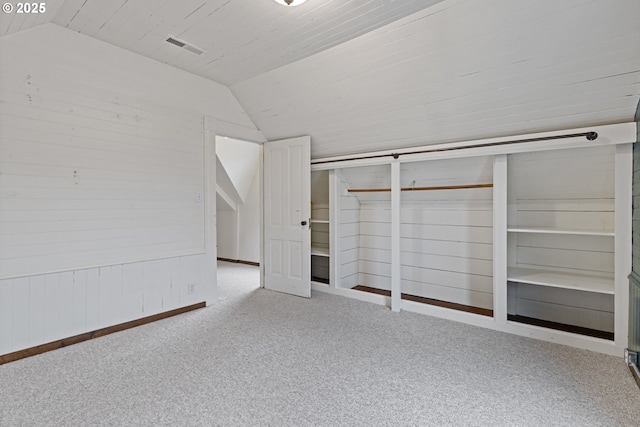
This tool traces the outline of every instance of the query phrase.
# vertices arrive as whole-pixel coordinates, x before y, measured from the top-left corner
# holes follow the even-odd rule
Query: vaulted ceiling
[[[302,6],[289,8],[277,4],[272,0],[47,0],[48,11],[43,14],[4,14],[0,19],[0,34],[13,33],[40,23],[50,22],[208,78],[227,85],[235,83],[325,50],[437,3],[441,0],[311,0]],[[166,43],[168,34],[206,50],[203,55],[196,55]]]
[[[0,35],[8,35],[48,21],[227,85],[268,140],[306,134],[312,136],[312,157],[318,157],[626,121],[632,121],[640,98],[640,2],[636,0],[343,0],[309,0],[299,7],[287,8],[267,0],[48,0],[46,14],[1,14]],[[206,50],[199,56],[165,42],[169,34]]]

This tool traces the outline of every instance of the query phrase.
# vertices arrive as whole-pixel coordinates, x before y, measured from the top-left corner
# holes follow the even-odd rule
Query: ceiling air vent
[[[199,55],[203,53],[205,51],[204,50],[192,44],[169,35],[169,36],[166,41],[177,46]]]

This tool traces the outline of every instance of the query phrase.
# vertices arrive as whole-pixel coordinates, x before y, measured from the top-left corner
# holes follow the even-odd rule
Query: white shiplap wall
[[[313,137],[312,158],[467,140],[633,120],[640,93],[640,23],[640,2],[633,0],[598,0],[586,2],[581,0],[519,0],[481,1],[447,0],[357,38],[307,58],[233,85],[232,89],[265,135],[271,139],[309,133]]]
[[[360,229],[360,204],[356,196],[347,192],[349,185],[340,172],[338,173],[339,181],[339,194],[340,200],[339,223],[339,237],[340,241],[339,246],[338,261],[340,264],[339,270],[340,274],[338,286],[345,288],[351,288],[358,285],[358,261],[359,253],[358,249]]]
[[[401,292],[408,294],[484,308],[491,309],[493,297],[493,253],[492,238],[493,216],[491,188],[476,189],[421,191],[405,191],[401,192],[400,229],[401,273]],[[349,193],[358,200],[359,209],[358,284],[385,290],[391,290],[391,209],[389,192]],[[492,183],[492,157],[474,157],[463,159],[407,163],[401,165],[401,187],[408,188]],[[385,166],[346,169],[342,171],[353,188],[389,188],[389,167]]]
[[[477,188],[472,189],[409,191],[402,192],[401,228],[402,293],[492,310],[493,301],[493,188]],[[406,163],[401,170],[401,186],[405,188],[417,187],[460,186],[493,183],[493,157],[486,156],[437,161]]]
[[[106,327],[197,303],[202,301],[205,281],[205,254],[196,255],[68,271],[64,272],[29,276],[0,280],[0,354],[5,354]],[[189,287],[192,283],[196,286],[194,292],[190,294]]]
[[[614,233],[615,229],[615,194],[614,190],[615,146],[601,146],[591,148],[528,153],[509,155],[508,162],[509,223],[513,227],[537,227],[549,229],[580,230]],[[516,233],[508,233],[509,265],[514,267],[535,268],[589,276],[614,277],[614,236],[567,235]],[[614,328],[614,296],[610,295],[554,288],[517,283],[509,283],[509,313],[612,332]]]
[[[3,125],[0,134],[0,280],[1,303],[0,354],[149,315],[206,299],[205,288],[216,284],[205,283],[204,228],[204,203],[195,200],[205,189],[203,116],[210,116],[245,127],[253,127],[228,88],[62,28],[49,24],[0,38],[0,117]]]

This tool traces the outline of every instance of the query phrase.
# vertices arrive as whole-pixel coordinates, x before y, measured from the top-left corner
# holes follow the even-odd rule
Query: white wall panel
[[[508,189],[510,226],[516,229],[537,228],[549,230],[576,230],[576,234],[560,234],[511,232],[508,236],[510,251],[508,259],[509,266],[530,268],[596,277],[614,277],[614,242],[615,220],[614,195],[615,146],[600,146],[590,148],[516,154],[508,157]],[[612,295],[514,283],[510,283],[509,313],[605,331],[613,332],[614,307]],[[575,279],[577,286],[581,285],[580,279]],[[602,234],[589,236],[589,232]]]
[[[358,262],[359,252],[358,248],[360,233],[360,204],[358,200],[355,196],[347,191],[350,187],[348,183],[340,173],[339,191],[340,203],[340,211],[338,216],[339,236],[340,241],[339,245],[340,251],[337,262],[340,262],[339,270],[340,274],[338,286],[347,288],[351,288],[359,284],[358,273]]]
[[[204,205],[195,200],[198,193],[205,199],[203,116],[215,118],[241,127],[256,129],[229,90],[224,86],[53,25],[48,24],[0,38],[0,116],[3,124],[0,134],[0,289],[3,297],[0,330],[0,355],[206,300],[206,289],[216,284],[204,283]]]
[[[238,260],[237,236],[238,231],[237,214],[236,210],[218,210],[216,218],[217,224],[217,256],[223,258],[234,260]]]
[[[403,222],[401,226],[402,292],[408,294],[482,308],[492,309],[493,287],[492,281],[493,273],[493,213],[490,201],[485,199],[484,203],[439,200],[409,203],[402,208],[402,215]],[[459,190],[452,190],[440,195],[441,199],[447,197],[459,197]],[[457,173],[464,176],[464,170],[451,169],[448,174]],[[491,182],[490,176],[486,181]]]
[[[261,227],[261,214],[262,210],[260,196],[261,187],[262,181],[260,173],[256,173],[247,196],[246,204],[238,206],[239,214],[239,228],[240,232],[238,246],[238,259],[258,263],[260,262],[260,237],[262,232]]]
[[[203,301],[205,293],[204,266],[204,255],[190,256],[108,266],[64,272],[0,280],[0,354],[5,354],[113,325],[149,316],[173,309]],[[189,293],[192,284],[193,293]]]
[[[0,189],[2,218],[0,257],[0,278],[73,269],[96,265],[203,252],[203,204],[195,202],[195,194],[203,191],[203,161],[202,111],[193,108],[191,100],[178,95],[164,101],[161,109],[154,106],[162,98],[155,95],[155,88],[141,76],[151,65],[143,61],[128,70],[110,64],[99,71],[95,62],[87,63],[81,49],[88,41],[72,33],[50,25],[8,37],[13,41],[2,45],[4,60],[0,81],[3,101],[0,113],[5,118],[0,146],[0,165],[4,171]],[[44,43],[34,45],[28,42],[47,36],[67,46],[63,54],[69,62],[53,62],[56,49],[48,49]],[[107,50],[115,61],[126,61],[121,52],[91,40],[93,51]],[[72,89],[65,91],[65,83],[71,79],[84,90],[81,96]],[[94,82],[112,81],[109,92],[91,87]],[[179,85],[183,83],[167,80],[167,85]],[[96,210],[104,216],[97,218]]]
[[[509,283],[509,291],[516,297],[509,313],[536,318],[603,331],[614,332],[614,297],[610,295],[605,295],[554,288],[547,288],[519,283]]]
[[[470,189],[401,191],[400,215],[400,264],[401,292],[405,294],[491,309],[493,296],[493,213],[491,188]],[[391,283],[391,210],[388,193],[372,192],[350,193],[360,201],[358,267],[360,285],[389,290]],[[408,163],[401,165],[400,183],[402,188],[417,188],[449,185],[492,184],[493,157],[475,157],[451,160]],[[388,184],[388,167],[384,166],[346,169],[342,173],[360,189],[373,189],[386,188]]]
[[[3,201],[0,207],[0,278],[203,252],[204,204],[196,202],[196,194],[204,191],[202,116],[209,115],[243,125],[250,123],[230,92],[224,87],[52,25],[46,25],[2,38],[3,61],[0,76],[0,113],[4,119],[0,145],[0,195]]]
[[[232,85],[232,89],[269,139],[310,133],[314,140],[312,158],[399,148],[627,121],[632,121],[639,99],[640,59],[638,55],[640,3],[632,0],[619,1],[599,0],[586,3],[579,0],[533,2],[524,0],[481,2],[448,0],[320,53]]]

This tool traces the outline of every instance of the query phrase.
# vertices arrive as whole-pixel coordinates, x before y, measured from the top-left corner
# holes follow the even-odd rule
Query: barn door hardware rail
[[[492,188],[494,184],[470,184],[466,185],[439,186],[425,187],[405,187],[401,188],[401,191],[422,191],[445,190],[470,189],[481,188]],[[358,193],[369,192],[390,192],[392,188],[375,188],[373,189],[348,189],[348,192]]]
[[[582,137],[590,141],[595,141],[598,137],[598,133],[593,131],[588,132],[542,137],[530,138],[506,141],[467,145],[463,146],[446,147],[431,149],[426,149],[415,151],[399,153],[393,153],[364,156],[358,156],[347,158],[333,159],[311,162],[311,164],[322,164],[340,162],[355,160],[362,160],[379,158],[392,157],[397,160],[401,155],[410,155],[440,152],[453,151],[472,148],[480,148],[534,142]]]

